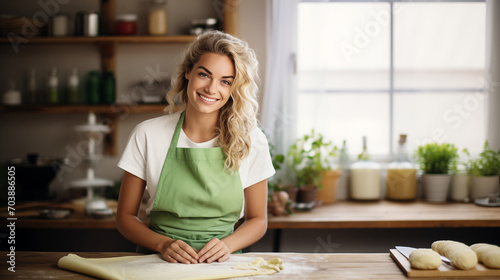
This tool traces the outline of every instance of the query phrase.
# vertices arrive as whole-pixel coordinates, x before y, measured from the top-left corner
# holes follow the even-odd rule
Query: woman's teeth
[[[208,102],[214,102],[218,99],[214,99],[208,98],[200,94],[197,94],[201,97],[200,98]]]

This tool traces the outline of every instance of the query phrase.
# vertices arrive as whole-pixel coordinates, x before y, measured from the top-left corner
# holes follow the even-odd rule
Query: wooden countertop
[[[258,257],[262,257],[266,259],[274,257],[280,257],[285,262],[285,269],[278,274],[236,278],[237,279],[344,279],[407,279],[388,253],[368,254],[305,254],[283,253],[246,253],[245,256]],[[65,252],[25,252],[21,251],[16,253],[16,263],[15,272],[11,272],[6,269],[10,266],[4,261],[0,262],[0,279],[96,279],[94,278],[64,270],[58,269],[56,265],[58,260],[69,253]],[[136,253],[110,253],[76,253],[80,256],[85,257],[111,257],[137,255]],[[287,267],[299,266],[303,266],[304,258],[307,259],[308,272],[300,274],[292,269],[286,270]],[[1,256],[5,256],[7,252],[1,252]],[[460,279],[472,279],[470,278],[464,278],[460,277]],[[483,279],[495,279],[493,278],[480,278]]]
[[[327,205],[323,205],[307,212],[296,212],[292,215],[276,217],[269,215],[268,229],[317,229],[340,228],[419,228],[442,227],[500,227],[500,207],[483,207],[470,203],[454,203],[434,204],[421,201],[411,202],[395,202],[382,200],[373,202],[340,201]],[[16,226],[20,228],[75,228],[116,229],[114,217],[103,219],[96,219],[75,210],[69,218],[58,220],[40,219],[37,212],[31,207],[21,207],[16,212],[17,221]],[[68,207],[67,204],[58,207]],[[50,207],[50,205],[43,205],[43,207]]]
[[[483,207],[470,203],[449,203],[437,204],[420,201],[414,202],[398,202],[386,201],[366,202],[341,201],[327,205],[323,205],[307,212],[296,212],[292,215],[276,217],[269,216],[268,229],[319,229],[342,228],[419,228],[442,227],[500,227],[500,207]]]

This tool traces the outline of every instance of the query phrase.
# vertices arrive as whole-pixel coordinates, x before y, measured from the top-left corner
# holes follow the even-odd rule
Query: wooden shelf
[[[180,35],[178,36],[109,36],[87,37],[36,37],[28,40],[27,44],[70,44],[103,43],[144,43],[148,44],[153,43],[188,43],[194,40],[197,36],[187,35]],[[10,42],[8,38],[2,37],[4,38],[0,38],[0,43],[6,44]]]
[[[112,104],[110,105],[26,105],[10,106],[0,105],[0,114],[15,113],[87,113],[92,112],[103,115],[111,129],[110,133],[106,135],[104,140],[105,154],[111,156],[116,156],[118,152],[118,145],[117,124],[119,117],[131,113],[161,113],[166,106],[165,104],[154,104],[148,105],[140,104]]]
[[[113,104],[109,105],[17,105],[19,106],[11,105],[8,106],[4,105],[0,105],[0,113],[30,112],[41,113],[86,113],[91,112],[103,114],[113,114],[134,113],[162,112],[166,105],[164,104]]]

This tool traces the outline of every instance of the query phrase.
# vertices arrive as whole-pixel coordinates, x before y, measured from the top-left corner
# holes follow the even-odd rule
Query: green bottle
[[[106,104],[111,104],[115,102],[116,92],[116,81],[114,75],[114,73],[110,71],[106,71],[103,76],[102,89],[102,98],[101,103]]]
[[[87,77],[86,84],[86,98],[87,104],[98,104],[101,102],[100,97],[100,87],[101,80],[100,75],[98,71],[90,71]]]
[[[57,74],[57,68],[53,67],[51,71],[51,73],[48,80],[47,95],[47,103],[49,104],[53,104],[55,105],[60,103],[59,84],[59,82]]]
[[[79,81],[78,72],[77,68],[73,68],[72,73],[68,80],[68,103],[71,104],[80,104],[81,102],[81,97],[79,87]]]

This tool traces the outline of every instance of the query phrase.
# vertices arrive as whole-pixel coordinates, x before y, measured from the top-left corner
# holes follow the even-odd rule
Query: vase
[[[451,180],[451,175],[445,174],[423,174],[424,192],[425,200],[429,202],[441,203],[446,202]]]
[[[470,196],[472,201],[476,200],[474,199],[490,196],[488,195],[498,194],[499,190],[499,176],[472,176],[471,185]]]
[[[454,174],[452,178],[451,188],[450,192],[450,196],[451,200],[458,202],[465,202],[468,200],[469,196],[469,183],[470,179],[469,175],[465,174]]]
[[[341,175],[341,170],[326,170],[322,172],[322,177],[321,184],[322,188],[318,189],[316,198],[318,201],[322,201],[323,204],[327,204],[332,203],[336,201],[337,188],[339,179]]]

